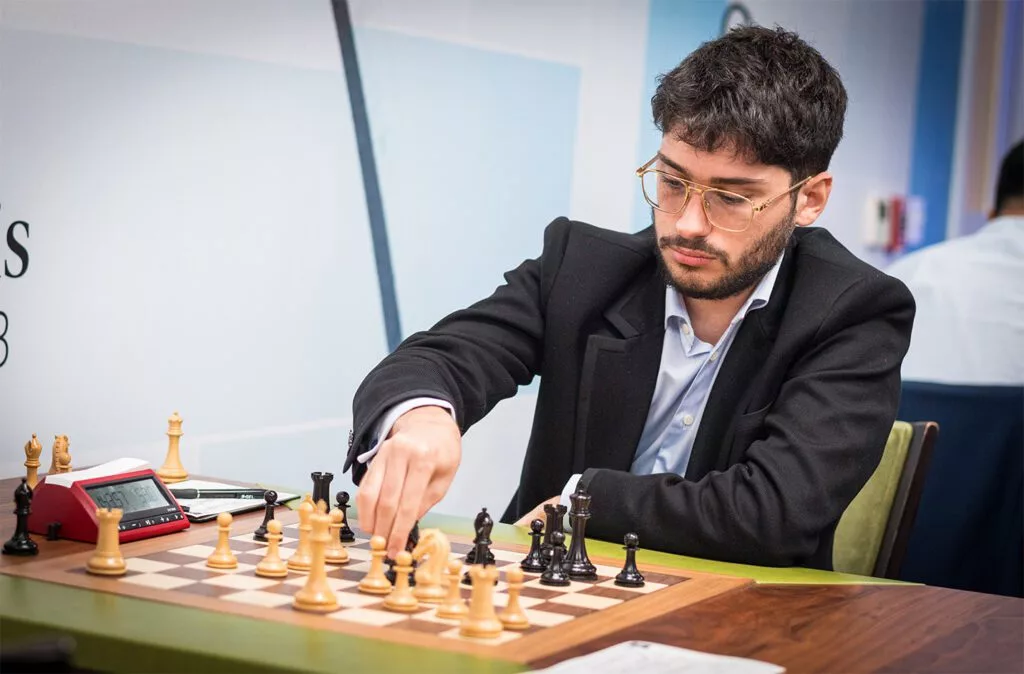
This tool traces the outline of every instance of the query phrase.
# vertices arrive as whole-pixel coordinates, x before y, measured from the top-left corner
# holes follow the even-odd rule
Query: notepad
[[[264,508],[266,501],[250,499],[177,499],[178,503],[189,508],[186,514],[190,522],[204,522],[214,519],[222,512],[228,512],[233,514],[247,512]],[[229,489],[238,488],[238,484],[230,484],[191,479],[169,485],[175,489]],[[298,495],[279,491],[277,502],[282,503],[298,498]]]

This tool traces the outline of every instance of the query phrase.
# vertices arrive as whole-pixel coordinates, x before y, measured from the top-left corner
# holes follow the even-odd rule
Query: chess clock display
[[[123,543],[178,531],[189,527],[189,523],[177,502],[151,468],[116,474],[77,480],[69,483],[61,479],[61,475],[48,476],[39,482],[32,495],[32,510],[28,524],[30,533],[47,534],[52,524],[58,521],[60,538],[95,543],[98,536],[97,508],[118,508],[124,512],[118,526],[119,541]]]

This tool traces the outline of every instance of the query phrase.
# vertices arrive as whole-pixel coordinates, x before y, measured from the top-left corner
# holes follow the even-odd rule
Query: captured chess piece
[[[168,428],[167,435],[169,439],[168,450],[164,464],[156,473],[164,483],[170,484],[184,481],[188,478],[188,474],[181,462],[179,444],[182,433],[182,419],[176,410],[168,420]]]
[[[505,629],[518,630],[526,630],[530,625],[529,619],[520,604],[519,598],[523,584],[524,575],[522,570],[515,567],[511,567],[506,570],[506,580],[508,584],[508,602],[505,609],[498,616]]]
[[[120,509],[100,508],[95,511],[98,521],[98,535],[96,549],[88,561],[86,567],[87,572],[94,575],[113,576],[124,575],[127,570],[126,563],[119,547],[119,530],[118,525],[124,512]]]
[[[384,559],[386,555],[387,540],[382,536],[376,535],[370,539],[371,557],[371,564],[368,572],[359,583],[358,590],[365,593],[381,595],[388,594],[392,588],[385,575],[384,566]]]
[[[233,519],[232,515],[227,512],[222,512],[217,516],[218,532],[218,539],[216,547],[213,553],[207,558],[206,566],[217,569],[232,569],[237,568],[238,564],[237,558],[230,549],[230,529]]]
[[[339,532],[342,527],[343,515],[341,511],[335,508],[330,511],[329,516],[330,520],[329,531],[330,538],[325,549],[325,560],[327,564],[338,565],[346,564],[349,560],[349,553],[342,544],[339,536]]]
[[[503,629],[502,623],[497,616],[493,602],[494,586],[500,573],[494,565],[478,564],[470,567],[469,572],[472,582],[472,589],[468,614],[462,619],[459,632],[461,636],[479,638],[494,638],[500,636]]]
[[[67,435],[55,435],[52,450],[52,455],[51,464],[47,474],[55,474],[71,472],[71,457],[69,447],[69,440]]]
[[[16,522],[15,532],[11,539],[5,542],[2,548],[2,554],[20,556],[29,556],[38,554],[38,545],[29,537],[28,520],[31,510],[32,491],[27,484],[27,478],[22,478],[20,485],[16,488],[14,494]]]
[[[626,552],[626,558],[624,567],[620,573],[614,578],[614,584],[626,587],[640,587],[644,585],[645,579],[636,566],[636,554],[639,544],[638,534],[631,532],[624,535],[624,541]]]
[[[27,484],[30,489],[35,489],[38,482],[38,470],[41,464],[39,460],[42,450],[41,444],[37,438],[36,434],[32,434],[31,440],[25,444],[24,450],[26,455],[26,460],[24,464],[27,470]]]
[[[257,564],[255,572],[257,576],[269,578],[282,578],[288,575],[287,566],[280,556],[280,544],[283,538],[281,522],[275,520],[270,520],[267,525],[267,536],[268,544],[264,558]]]
[[[541,540],[544,523],[541,519],[534,519],[530,524],[532,538],[531,547],[526,557],[521,561],[520,566],[522,570],[530,572],[540,572],[544,571],[546,567],[541,548]]]
[[[585,545],[585,530],[587,522],[591,516],[590,505],[592,497],[580,487],[569,497],[572,507],[569,514],[570,522],[572,529],[572,539],[568,554],[563,563],[563,568],[570,579],[581,580],[597,580],[596,567],[590,562]]]
[[[265,513],[264,518],[261,524],[253,533],[253,540],[267,542],[268,523],[275,518],[275,503],[278,497],[277,491],[271,490],[267,490],[264,495],[265,503]]]
[[[447,571],[448,587],[446,597],[435,613],[436,617],[444,619],[452,619],[461,620],[468,612],[468,607],[462,598],[459,581],[463,564],[460,560],[454,559],[447,562]]]
[[[403,550],[397,556],[395,565],[396,579],[392,590],[387,596],[383,603],[384,608],[398,612],[415,612],[419,607],[419,603],[410,586],[409,581],[412,570],[412,557],[409,552]]]
[[[295,595],[293,601],[293,608],[304,611],[324,613],[337,610],[339,606],[336,595],[329,585],[326,570],[324,552],[328,543],[329,515],[318,512],[311,517],[312,533],[310,539],[312,551],[312,558],[310,572],[303,587]]]
[[[341,491],[337,493],[337,508],[343,512],[343,525],[340,534],[340,540],[344,543],[350,543],[356,540],[353,530],[349,527],[348,518],[348,514],[350,495],[345,491]]]
[[[299,524],[298,529],[298,542],[295,550],[288,560],[287,569],[295,571],[309,571],[312,563],[311,543],[310,539],[312,531],[311,518],[316,513],[311,501],[304,501],[298,507]]]
[[[330,486],[333,479],[333,473],[316,471],[310,474],[313,482],[313,486],[312,499],[316,505],[322,500],[329,509],[330,505]]]
[[[539,580],[540,584],[550,586],[567,586],[572,583],[563,568],[564,544],[564,533],[557,530],[551,534],[552,552],[552,557],[550,562]]]

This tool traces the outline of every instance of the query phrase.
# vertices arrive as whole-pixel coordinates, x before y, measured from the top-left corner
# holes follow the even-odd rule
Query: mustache
[[[728,258],[725,252],[712,246],[704,239],[691,239],[677,235],[672,236],[663,236],[658,238],[658,246],[662,249],[667,247],[682,248],[705,253],[713,256],[720,260],[724,261]]]

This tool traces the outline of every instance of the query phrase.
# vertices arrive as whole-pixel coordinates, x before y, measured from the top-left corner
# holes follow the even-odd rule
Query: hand
[[[542,502],[536,507],[525,515],[515,523],[515,526],[529,527],[533,519],[541,519],[543,522],[546,518],[544,511],[544,505],[557,505],[561,499],[559,494]]]
[[[461,434],[449,411],[437,406],[426,406],[413,409],[401,416],[395,423],[388,438],[382,442],[361,483],[357,496],[357,503],[360,526],[363,530],[387,538],[387,554],[392,560],[404,549],[413,524],[442,499],[449,488],[461,460]]]

